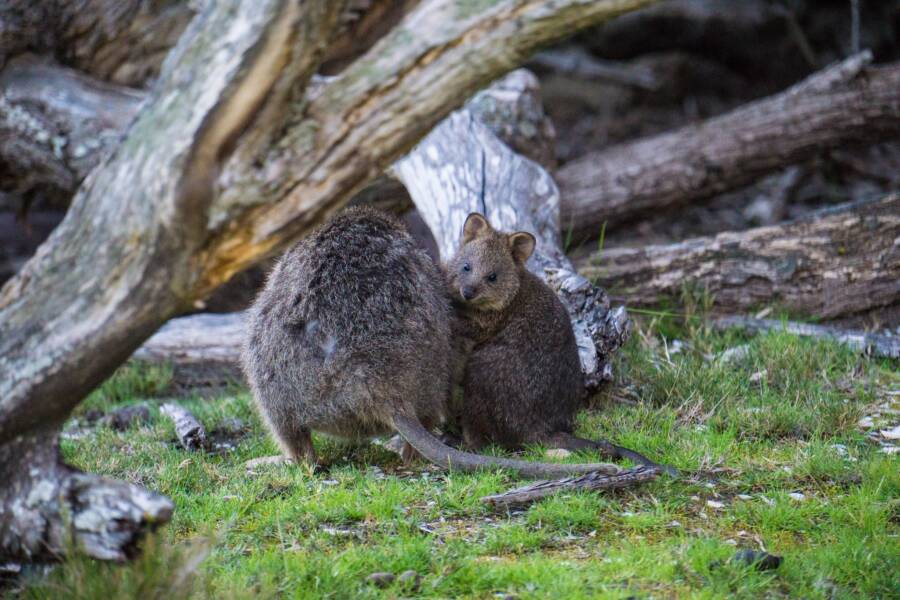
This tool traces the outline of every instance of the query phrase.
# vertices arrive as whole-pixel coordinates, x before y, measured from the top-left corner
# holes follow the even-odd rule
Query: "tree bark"
[[[563,194],[563,227],[572,227],[579,236],[596,236],[604,222],[621,223],[651,211],[672,208],[746,185],[763,175],[810,157],[824,150],[854,143],[872,143],[896,137],[900,132],[900,64],[867,68],[872,54],[863,52],[818,73],[782,93],[741,107],[729,113],[667,133],[622,144],[578,158],[562,167],[557,175]]]
[[[306,88],[337,25],[342,2],[316,2],[219,0],[209,3],[192,22],[166,60],[160,78],[120,144],[83,183],[65,219],[23,269],[0,290],[0,447],[38,430],[48,432],[47,445],[73,407],[167,319],[186,310],[240,270],[279,251],[340,206],[473,91],[524,60],[537,47],[570,34],[575,30],[647,4],[649,0],[502,1],[478,6],[433,0],[423,0],[386,36],[334,78]],[[0,557],[56,556],[63,551],[52,539],[40,539],[29,554],[13,537],[5,538]],[[29,471],[27,462],[6,462],[3,471]],[[33,492],[23,485],[15,497]]]
[[[628,338],[628,319],[622,306],[612,310],[605,293],[577,274],[563,251],[559,227],[559,192],[550,174],[538,164],[514,152],[499,140],[478,117],[479,106],[508,102],[518,94],[537,94],[537,80],[531,73],[519,70],[475,97],[466,108],[454,113],[437,127],[410,153],[394,165],[394,171],[407,188],[419,212],[433,233],[442,259],[447,260],[455,253],[466,216],[474,211],[484,214],[495,228],[505,231],[527,231],[535,235],[539,243],[527,267],[553,287],[569,311],[588,388],[593,389],[611,377],[610,355]],[[521,130],[538,132],[530,119],[514,121]]]
[[[739,312],[766,304],[774,303],[801,314],[823,318],[834,318],[900,302],[900,195],[894,194],[879,200],[836,207],[796,222],[689,240],[675,244],[636,248],[608,249],[595,254],[582,265],[580,270],[587,277],[609,288],[614,297],[633,305],[654,305],[666,298],[677,297],[685,286],[708,290],[715,305],[729,312]]]

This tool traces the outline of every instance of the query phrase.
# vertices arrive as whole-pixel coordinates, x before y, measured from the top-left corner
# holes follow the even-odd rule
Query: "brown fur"
[[[458,253],[444,266],[457,318],[454,330],[457,357],[454,379],[461,388],[454,393],[453,414],[467,447],[476,449],[492,443],[511,449],[534,443],[574,449],[593,448],[615,458],[627,457],[645,464],[654,464],[643,456],[605,441],[595,442],[574,437],[575,417],[583,402],[584,382],[577,347],[568,312],[553,291],[526,268],[525,264],[532,253],[535,243],[533,236],[524,232],[509,234],[495,231],[481,214],[473,213],[466,220]]]

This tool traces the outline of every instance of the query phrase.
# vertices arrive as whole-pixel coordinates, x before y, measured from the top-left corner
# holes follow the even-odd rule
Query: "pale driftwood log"
[[[735,328],[754,333],[770,331],[782,331],[802,337],[808,337],[833,340],[868,355],[890,358],[900,358],[900,333],[889,334],[846,329],[830,326],[769,319],[760,319],[742,316],[730,316],[714,319],[712,323],[714,327],[721,330]]]
[[[667,133],[618,145],[575,159],[558,170],[557,179],[563,194],[563,226],[585,236],[596,236],[604,222],[619,223],[647,213],[705,199],[750,183],[765,174],[815,155],[821,151],[854,143],[872,143],[894,138],[900,133],[900,63],[870,68],[871,54],[864,52],[826,69],[781,93],[743,106],[723,115]]]
[[[9,447],[24,435],[41,434],[43,446],[54,448],[58,429],[75,405],[169,318],[188,309],[237,272],[281,250],[342,205],[474,91],[520,63],[537,48],[597,22],[647,4],[650,0],[501,1],[459,9],[458,2],[421,0],[403,20],[337,77],[306,89],[336,28],[343,2],[318,2],[217,0],[205,4],[167,58],[152,91],[116,149],[85,179],[63,222],[23,269],[0,290],[0,447]],[[12,510],[0,511],[0,558],[56,558],[66,549],[42,533],[66,528],[62,523],[37,522]],[[3,509],[28,496],[41,481],[27,475],[34,466],[6,452],[0,466],[0,479],[24,481]]]
[[[558,493],[569,491],[584,490],[596,491],[632,487],[656,479],[662,471],[657,467],[648,467],[642,466],[631,469],[622,470],[618,474],[610,475],[594,472],[581,476],[545,481],[536,482],[498,494],[484,497],[480,500],[494,506],[510,507],[522,506]]]
[[[174,425],[176,434],[180,443],[185,450],[201,450],[207,447],[207,438],[205,429],[192,413],[180,405],[172,403],[163,403],[160,408],[160,412],[172,420]]]
[[[421,141],[419,145],[394,165],[394,171],[407,188],[419,212],[433,233],[443,260],[449,259],[457,249],[462,226],[468,213],[481,212],[497,228],[504,231],[527,231],[535,235],[538,241],[537,247],[528,264],[529,269],[552,286],[570,312],[588,389],[592,389],[611,378],[611,355],[628,337],[628,319],[623,307],[611,308],[605,293],[576,272],[563,251],[559,227],[559,192],[552,177],[538,164],[514,152],[494,135],[477,115],[479,104],[504,103],[518,95],[537,93],[537,79],[529,72],[521,70],[512,73],[474,98],[467,107],[452,114]]]
[[[135,352],[131,359],[141,362],[170,365],[173,369],[173,383],[176,387],[195,389],[202,386],[217,388],[244,381],[240,360],[240,355],[244,337],[244,313],[228,313],[224,314],[198,314],[170,320]]]
[[[694,239],[674,244],[632,248],[607,249],[583,262],[580,269],[585,276],[609,288],[614,297],[633,305],[655,305],[665,298],[679,297],[685,287],[708,290],[716,306],[733,313],[772,303],[802,314],[824,318],[834,318],[896,303],[900,297],[900,195],[895,194],[879,200],[836,207],[795,222]]]

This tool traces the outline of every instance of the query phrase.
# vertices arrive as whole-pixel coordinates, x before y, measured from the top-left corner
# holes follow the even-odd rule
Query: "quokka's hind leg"
[[[290,426],[288,423],[278,427],[274,426],[272,428],[276,438],[285,456],[289,458],[298,465],[306,465],[312,467],[316,467],[318,460],[312,441],[311,432],[309,428],[300,426]]]
[[[674,476],[678,476],[678,471],[671,466],[661,465],[649,459],[638,452],[613,444],[607,440],[601,440],[595,441],[581,438],[565,432],[557,432],[549,437],[545,442],[571,451],[586,450],[594,450],[600,452],[604,457],[612,459],[628,459],[640,465],[658,467],[668,474]]]

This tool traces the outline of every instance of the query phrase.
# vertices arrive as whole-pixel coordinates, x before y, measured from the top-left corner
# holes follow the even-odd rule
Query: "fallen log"
[[[828,339],[833,340],[868,355],[890,358],[900,358],[900,333],[891,334],[869,332],[858,330],[844,329],[832,326],[738,316],[730,316],[713,319],[711,324],[717,329],[723,330],[734,328],[753,333],[772,331],[782,331],[802,337],[811,337],[817,339]]]
[[[141,362],[171,365],[173,369],[172,383],[176,388],[193,389],[200,387],[218,388],[244,381],[239,359],[244,337],[244,313],[227,313],[223,314],[198,314],[170,320],[152,336],[133,354],[132,359]]]
[[[608,475],[595,472],[576,477],[536,482],[495,495],[486,496],[481,499],[484,503],[499,507],[513,507],[526,505],[532,502],[566,491],[586,490],[593,491],[615,489],[634,486],[654,480],[660,475],[661,471],[659,467],[650,467],[642,466],[631,469],[625,469],[614,475]]]
[[[743,106],[723,115],[667,133],[617,145],[573,160],[559,169],[557,176],[563,195],[563,227],[571,227],[578,236],[596,236],[604,222],[617,223],[630,220],[647,213],[705,199],[750,183],[768,173],[811,157],[822,151],[855,143],[868,144],[894,138],[900,133],[900,63],[870,68],[871,53],[863,52],[813,75],[782,93]]]
[[[632,248],[606,249],[579,263],[581,273],[608,289],[614,298],[632,305],[654,305],[666,298],[678,298],[685,286],[707,290],[715,305],[730,312],[742,312],[771,302],[800,314],[824,318],[833,318],[893,304],[900,300],[900,248],[896,241],[900,235],[900,195],[894,194],[878,200],[835,207],[795,222],[693,239],[674,244]]]

